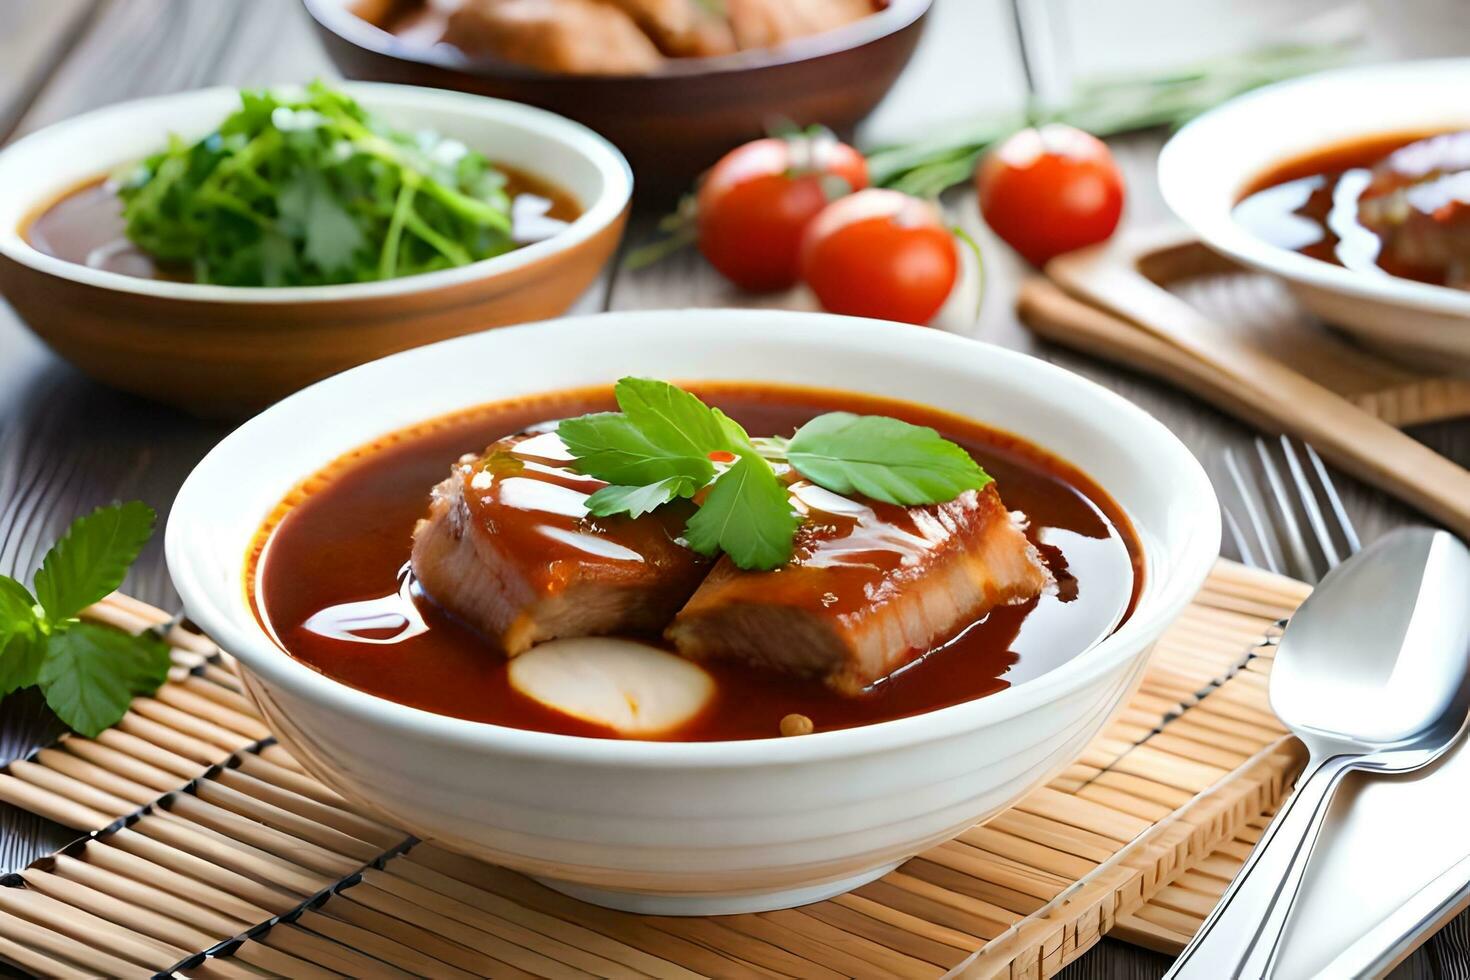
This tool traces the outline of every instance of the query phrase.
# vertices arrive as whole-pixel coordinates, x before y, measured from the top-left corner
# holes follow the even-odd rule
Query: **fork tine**
[[[1283,434],[1280,438],[1280,446],[1308,523],[1315,535],[1328,569],[1336,567],[1342,560],[1332,536],[1327,526],[1317,499],[1317,494],[1307,477],[1296,449],[1296,442]]]
[[[1266,561],[1256,555],[1247,538],[1233,510],[1228,505],[1222,504],[1221,509],[1225,527],[1243,564],[1252,567],[1268,567]]]
[[[1258,437],[1254,443],[1267,483],[1275,502],[1277,514],[1292,557],[1297,565],[1293,572],[1306,581],[1315,583],[1320,577],[1301,530],[1293,504],[1279,470],[1271,455],[1269,443]]]
[[[1303,443],[1302,446],[1321,486],[1328,505],[1335,517],[1346,544],[1348,555],[1356,554],[1362,547],[1354,525],[1343,504],[1336,488],[1321,457],[1311,445]]]
[[[1241,547],[1242,557],[1248,564],[1265,567],[1274,573],[1283,574],[1282,563],[1271,545],[1272,540],[1251,489],[1251,483],[1242,472],[1238,458],[1233,449],[1227,448],[1224,452],[1224,463],[1241,503],[1247,523],[1254,534],[1260,550],[1261,562],[1255,562],[1248,548]],[[1226,513],[1235,525],[1235,530],[1238,534],[1241,528],[1227,508]]]

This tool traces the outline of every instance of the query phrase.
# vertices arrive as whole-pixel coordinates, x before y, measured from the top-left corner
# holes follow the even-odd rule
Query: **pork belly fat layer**
[[[413,532],[412,569],[421,587],[434,602],[493,641],[508,657],[523,653],[536,643],[554,638],[627,632],[655,632],[664,628],[698,585],[710,562],[677,542],[688,510],[674,505],[641,517],[590,518],[585,511],[585,498],[605,484],[571,471],[571,457],[553,431],[527,432],[498,441],[481,456],[461,458],[445,481],[434,488],[428,515]]]
[[[791,564],[772,572],[745,572],[722,558],[665,633],[683,655],[696,659],[733,659],[804,676],[818,676],[839,693],[854,695],[940,644],[996,606],[1036,598],[1051,578],[1018,522],[1006,509],[993,484],[941,505],[910,508],[849,500],[800,482],[792,488],[794,500],[809,516],[798,533],[796,554]]]

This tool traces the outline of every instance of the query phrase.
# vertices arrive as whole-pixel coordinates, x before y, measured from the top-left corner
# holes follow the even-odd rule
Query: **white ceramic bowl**
[[[62,121],[0,150],[0,290],[40,338],[99,381],[208,415],[240,417],[319,378],[393,352],[496,325],[546,319],[563,313],[598,276],[618,244],[630,201],[633,181],[625,159],[610,143],[584,126],[540,109],[463,93],[391,84],[343,83],[339,87],[388,124],[405,131],[433,130],[459,140],[496,161],[549,181],[578,200],[582,213],[558,234],[493,258],[446,270],[373,282],[280,288],[228,286],[148,279],[90,267],[42,253],[21,234],[28,217],[80,185],[145,158],[165,146],[171,133],[192,141],[212,131],[240,102],[236,88],[212,88],[118,104]]]
[[[325,380],[277,404],[228,436],[196,467],[173,506],[165,540],[168,564],[189,616],[244,664],[248,689],[283,743],[320,779],[399,826],[458,850],[535,875],[569,894],[625,909],[670,914],[710,914],[786,907],[833,895],[882,874],[906,858],[992,815],[1075,759],[1136,683],[1151,645],[1196,593],[1218,553],[1220,525],[1212,488],[1195,459],[1159,421],[1102,387],[1034,358],[934,331],[834,316],[771,311],[688,310],[611,314],[488,332],[401,353]],[[246,554],[260,524],[293,485],[338,455],[414,422],[483,402],[611,381],[631,373],[679,379],[745,379],[826,386],[912,400],[983,420],[1054,451],[1094,477],[1132,517],[1147,558],[1146,583],[1137,610],[1120,629],[1053,672],[982,699],[906,719],[791,739],[701,743],[628,742],[538,733],[443,717],[361,693],[290,658],[266,635],[251,611],[244,577]]]
[[[1184,126],[1164,147],[1158,165],[1159,186],[1168,205],[1208,246],[1248,266],[1284,278],[1304,307],[1373,347],[1411,361],[1470,369],[1470,293],[1390,276],[1356,272],[1268,244],[1237,223],[1230,213],[1248,184],[1275,165],[1331,146],[1366,137],[1470,127],[1470,59],[1402,63],[1336,70],[1273,85],[1230,101]]]

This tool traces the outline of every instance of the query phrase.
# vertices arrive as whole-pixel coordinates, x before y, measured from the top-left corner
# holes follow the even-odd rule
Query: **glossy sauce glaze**
[[[418,592],[405,571],[411,532],[428,507],[428,488],[443,480],[451,463],[504,437],[552,419],[613,408],[610,391],[568,392],[488,406],[399,433],[343,458],[299,488],[262,530],[250,571],[252,601],[262,621],[291,656],[352,687],[436,713],[546,732],[605,737],[614,733],[546,708],[509,687],[505,658]],[[712,382],[688,387],[756,434],[786,434],[815,415],[835,410],[888,415],[931,426],[966,447],[992,475],[1009,509],[1026,512],[1031,538],[1057,579],[1057,588],[1028,603],[998,608],[860,697],[842,697],[816,681],[796,678],[740,664],[707,663],[718,689],[712,706],[669,737],[688,741],[771,737],[786,714],[807,715],[819,732],[904,717],[981,697],[1052,670],[1114,630],[1130,614],[1142,584],[1142,554],[1124,515],[1103,491],[1077,470],[1019,439],[947,414],[904,403],[839,392]],[[587,527],[565,501],[552,505],[539,489],[528,498],[517,533],[586,533]],[[864,575],[863,562],[834,546],[822,559]],[[896,526],[881,532],[891,537],[908,531]]]
[[[91,179],[34,212],[21,226],[22,237],[37,250],[57,258],[98,269],[141,278],[191,282],[189,269],[160,264],[126,237],[121,203],[111,182],[106,177]],[[568,192],[523,172],[497,165],[507,176],[506,191],[511,196],[513,236],[518,246],[549,238],[579,216],[581,208]]]
[[[676,542],[694,505],[678,500],[653,512],[648,520],[633,521],[622,517],[589,518],[584,504],[587,498],[606,483],[578,473],[572,466],[573,458],[550,425],[537,425],[527,435],[510,437],[492,445],[489,452],[463,457],[452,478],[465,480],[465,500],[474,523],[495,528],[507,554],[532,561],[544,569],[571,562],[636,563],[703,562]],[[534,520],[523,519],[526,514],[537,515]]]
[[[1275,246],[1356,271],[1445,285],[1445,272],[1441,266],[1406,261],[1386,244],[1383,233],[1363,222],[1362,204],[1376,193],[1375,167],[1382,177],[1395,171],[1391,157],[1403,148],[1429,138],[1432,134],[1398,133],[1340,144],[1278,165],[1253,180],[1232,213],[1235,220],[1255,236]]]

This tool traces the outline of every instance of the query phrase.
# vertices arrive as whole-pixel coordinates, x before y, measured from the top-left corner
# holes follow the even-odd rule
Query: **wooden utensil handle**
[[[1032,332],[1046,339],[1143,372],[1162,379],[1221,408],[1225,412],[1263,430],[1279,434],[1281,427],[1276,417],[1262,411],[1253,394],[1204,361],[1118,317],[1074,297],[1045,277],[1033,277],[1022,284],[1017,297],[1017,312]]]
[[[1084,251],[1060,257],[1047,266],[1047,274],[1062,287],[1113,312],[1202,363],[1205,369],[1224,376],[1211,384],[1216,391],[1228,385],[1233,397],[1255,403],[1254,417],[1273,419],[1277,428],[1310,443],[1340,468],[1409,502],[1463,537],[1470,537],[1470,472],[1342,397],[1261,352],[1232,342],[1227,332],[1189,304],[1158,287],[1134,268],[1099,262]],[[1181,362],[1169,361],[1183,372]]]

